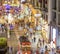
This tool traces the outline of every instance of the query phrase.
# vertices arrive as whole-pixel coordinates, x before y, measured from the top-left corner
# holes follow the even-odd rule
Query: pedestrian
[[[4,24],[1,25],[2,31],[3,33],[4,31]]]
[[[36,54],[36,51],[34,51],[33,54]]]
[[[45,50],[47,50],[47,44],[45,47]]]
[[[36,42],[36,38],[34,36],[34,42]]]
[[[16,54],[22,54],[22,51],[20,49],[19,52],[18,50]]]
[[[32,43],[33,41],[33,36],[32,38]]]
[[[52,48],[50,52],[48,53],[51,54],[56,54],[55,49]]]
[[[39,42],[41,42],[40,38],[39,37]]]
[[[39,41],[41,47],[41,39],[39,37]]]
[[[13,54],[13,50],[12,52],[13,48],[11,47],[9,47],[9,54]]]
[[[37,45],[38,48],[40,48],[40,42],[38,42]]]
[[[43,46],[44,44],[44,38],[43,40]]]
[[[46,49],[45,54],[49,54],[47,50]]]
[[[43,50],[42,49],[41,54],[44,54]]]
[[[36,50],[36,54],[39,54],[39,52],[40,51]]]

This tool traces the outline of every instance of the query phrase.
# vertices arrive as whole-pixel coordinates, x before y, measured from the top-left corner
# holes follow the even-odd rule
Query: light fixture
[[[11,23],[13,21],[12,14],[10,12],[8,15],[8,23]]]
[[[27,54],[27,53],[28,52],[24,53]]]

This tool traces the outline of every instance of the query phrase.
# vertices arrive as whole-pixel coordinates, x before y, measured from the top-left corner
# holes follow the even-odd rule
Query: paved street
[[[7,38],[6,33],[1,33],[1,36],[2,34],[4,38],[5,37],[8,39],[8,46],[12,46],[13,48],[13,53],[16,54],[14,53],[18,50],[19,40],[18,39],[20,32],[19,30],[13,30],[10,36],[10,38]],[[31,43],[32,50],[35,52],[37,49],[38,39],[39,39],[38,35],[35,35],[36,39],[35,43],[33,38],[33,41],[32,38],[29,38],[29,39]],[[45,43],[47,44],[46,41]],[[42,45],[43,47],[43,42]],[[5,36],[4,36],[4,35],[5,35]]]
[[[54,54],[49,52],[52,51],[53,53],[54,51],[53,50],[57,51],[56,50],[56,42],[55,44],[56,40],[55,39],[56,39],[55,35],[56,36],[55,32],[56,34],[56,29],[54,28],[54,30],[53,32],[53,28],[54,26],[55,28],[56,27],[55,23],[54,25],[50,18],[54,18],[55,21],[55,18],[58,18],[54,15],[58,15],[54,13],[57,12],[54,10],[52,14],[53,17],[48,17],[51,15],[47,15],[52,13],[49,13],[53,11],[50,11],[50,8],[48,11],[47,6],[51,7],[50,6],[50,3],[46,1],[44,0],[44,1],[42,0],[41,2],[43,1],[43,3],[41,3],[41,6],[40,4],[40,2],[37,0],[33,1],[33,0],[25,0],[27,1],[23,0],[24,1],[16,0],[17,1],[13,0],[15,1],[12,0],[10,1],[11,0],[7,1],[2,0],[5,1],[1,4],[0,5],[0,9],[3,9],[1,10],[0,11],[0,19],[1,17],[0,22],[0,37],[4,37],[7,38],[8,47],[12,47],[14,49],[12,51],[14,52],[11,54],[16,54],[16,52],[20,50],[20,45],[21,47],[19,37],[22,36],[26,36],[30,42],[29,42],[31,46],[29,49],[31,48],[30,53],[31,51],[31,50],[35,52],[38,50],[40,53],[43,51],[45,52],[48,51],[49,53],[50,54]],[[38,9],[38,5],[39,7],[39,8],[42,6],[46,8]],[[24,51],[26,50],[26,45],[24,49],[23,47]],[[35,9],[35,6],[37,6],[37,9]],[[47,9],[48,12],[47,12],[44,10]],[[54,37],[54,41],[51,39],[53,39],[53,35]],[[48,5],[44,3],[49,3]],[[49,27],[52,26],[53,27],[52,28]],[[23,52],[26,54],[28,53]],[[45,11],[46,13],[46,14],[45,16]],[[51,40],[51,41],[49,40],[50,38]],[[58,17],[59,19],[59,14]],[[51,43],[48,42],[50,41]],[[23,41],[23,43],[22,46],[24,43]],[[32,1],[32,3],[30,2]],[[58,12],[58,10],[56,11]],[[54,35],[52,34],[54,33]],[[58,40],[57,42],[59,42]],[[50,51],[49,51],[47,50],[50,50]],[[9,54],[8,52],[7,54]],[[35,54],[34,52],[33,54]],[[51,22],[48,22],[49,21]]]

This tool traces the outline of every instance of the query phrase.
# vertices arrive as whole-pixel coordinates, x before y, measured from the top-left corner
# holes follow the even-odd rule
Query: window
[[[32,3],[35,8],[35,0],[32,0]]]
[[[45,8],[45,0],[43,0],[43,8]]]
[[[52,0],[52,8],[56,10],[56,0]]]
[[[47,13],[48,9],[48,0],[45,0],[45,10]]]
[[[39,0],[40,6],[41,8],[42,6],[42,0]]]
[[[45,4],[47,4],[47,1],[49,0],[45,0]]]
[[[42,3],[42,0],[39,0],[40,3]]]
[[[37,7],[39,7],[39,3],[38,0],[37,0],[37,4],[36,2]]]
[[[56,12],[52,12],[52,20],[55,24],[56,22]]]
[[[60,25],[60,14],[58,14],[58,25]]]
[[[60,0],[58,0],[58,11],[60,11]]]

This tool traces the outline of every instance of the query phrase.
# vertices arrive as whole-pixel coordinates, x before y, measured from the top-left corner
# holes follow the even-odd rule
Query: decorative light
[[[7,1],[4,1],[6,2],[2,5],[6,5],[7,3]]]
[[[8,0],[8,4],[12,4],[9,2]]]
[[[35,17],[40,17],[42,15],[40,14],[35,14]]]
[[[40,19],[42,20],[42,16]]]
[[[56,35],[56,30],[57,29],[53,28],[53,41],[55,41]]]
[[[9,13],[8,16],[8,23],[11,23],[13,20],[12,14]]]
[[[25,2],[25,0],[21,0],[21,4],[23,2]]]
[[[25,54],[27,54],[26,52]]]

